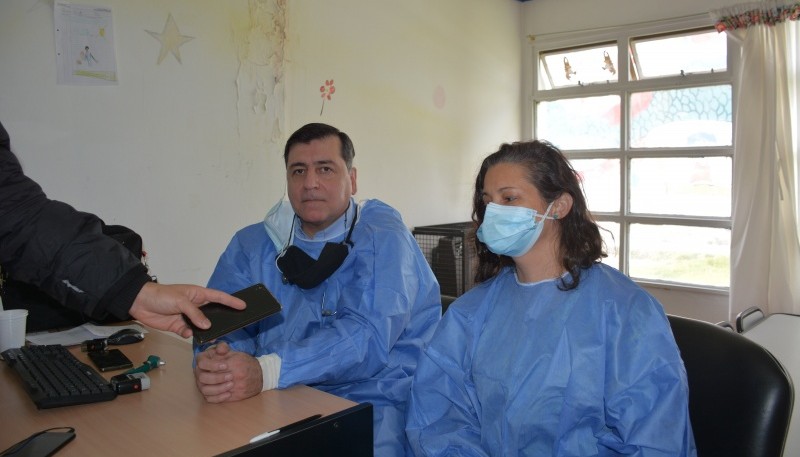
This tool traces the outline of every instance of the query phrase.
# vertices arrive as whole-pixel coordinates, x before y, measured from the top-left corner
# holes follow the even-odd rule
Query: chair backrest
[[[708,322],[670,315],[669,321],[687,372],[690,396],[689,401],[690,416],[699,457],[721,456],[728,457],[780,457],[786,440],[793,402],[793,386],[789,375],[769,351],[739,334]]]

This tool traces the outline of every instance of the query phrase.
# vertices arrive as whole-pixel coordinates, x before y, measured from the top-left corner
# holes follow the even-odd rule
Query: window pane
[[[726,146],[732,145],[732,107],[731,86],[724,85],[634,93],[630,96],[630,116],[631,120],[630,143],[633,148]]]
[[[620,159],[574,159],[570,161],[581,180],[589,209],[595,212],[620,212]]]
[[[731,209],[732,160],[728,157],[702,157],[700,158],[648,158],[631,160],[630,195],[630,210],[634,213],[699,216],[730,217]]]
[[[616,95],[567,99],[537,103],[537,138],[550,141],[558,147],[565,150],[618,148],[620,141],[620,97]]]
[[[620,268],[619,259],[619,253],[620,227],[618,223],[606,221],[598,221],[601,230],[600,231],[605,244],[605,248],[607,255],[609,256],[603,259],[603,263],[618,269]]]
[[[635,39],[631,41],[631,47],[634,54],[635,71],[632,79],[648,78],[686,74],[725,71],[727,67],[727,38],[725,33],[719,33],[714,30],[705,32],[699,32],[677,36]]]
[[[730,230],[702,227],[692,227],[672,225],[655,225],[631,224],[630,229],[629,275],[636,278],[688,283],[698,285],[728,287],[730,274],[729,263]]]
[[[539,89],[544,90],[561,87],[574,86],[602,82],[617,82],[617,47],[615,42],[603,45],[579,49],[554,51],[540,53],[540,74]]]

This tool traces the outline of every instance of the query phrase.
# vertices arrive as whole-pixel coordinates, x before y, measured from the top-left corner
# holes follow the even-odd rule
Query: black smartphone
[[[54,431],[50,430],[38,433],[17,444],[13,447],[5,451],[2,455],[16,456],[21,457],[47,457],[53,455],[67,443],[74,439],[76,435],[73,429],[69,429],[69,431]]]
[[[118,349],[111,349],[102,351],[89,352],[88,356],[101,372],[132,368],[134,363]]]
[[[237,310],[218,303],[211,303],[201,306],[201,310],[211,322],[211,327],[205,330],[197,328],[188,318],[184,317],[188,324],[192,328],[194,339],[197,344],[203,344],[238,329],[281,311],[281,305],[268,289],[262,284],[256,284],[234,293],[232,295],[245,301],[247,307],[243,310]]]

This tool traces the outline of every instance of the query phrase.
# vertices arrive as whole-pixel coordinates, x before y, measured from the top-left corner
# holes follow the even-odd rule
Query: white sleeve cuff
[[[261,366],[263,383],[262,388],[262,392],[268,390],[275,389],[278,385],[281,366],[281,359],[276,353],[271,353],[256,358]]]

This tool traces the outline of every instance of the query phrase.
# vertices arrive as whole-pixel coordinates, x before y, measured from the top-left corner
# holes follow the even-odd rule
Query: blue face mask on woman
[[[538,216],[537,211],[525,207],[500,205],[493,203],[489,203],[486,208],[483,221],[477,232],[478,239],[487,245],[488,249],[495,254],[515,257],[520,256],[528,252],[539,238],[543,229],[545,219],[556,219],[548,215],[553,203],[551,202],[542,216]]]

